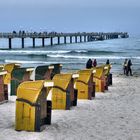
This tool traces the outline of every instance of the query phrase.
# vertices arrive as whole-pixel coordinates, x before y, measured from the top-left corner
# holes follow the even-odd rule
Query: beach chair
[[[8,95],[9,92],[10,94],[9,88],[8,87],[11,81],[11,74],[14,69],[20,67],[20,64],[18,63],[7,63],[9,64],[5,64],[3,67],[3,70],[7,71],[7,73],[8,74],[4,75],[4,93],[7,95]],[[8,100],[8,96],[7,96],[7,100]]]
[[[112,67],[112,65],[110,64],[106,64],[108,65],[104,65],[104,68],[106,68],[105,75],[107,78],[107,82],[108,86],[111,85],[112,85],[112,73],[110,73],[110,71]]]
[[[95,91],[98,92],[104,92],[105,90],[106,82],[105,78],[105,74],[104,71],[105,73],[104,66],[97,66],[99,67],[95,67],[92,69],[97,71],[96,72],[93,77],[93,81],[95,82]]]
[[[61,64],[53,64],[49,65],[45,65],[37,66],[33,72],[31,76],[31,79],[34,80],[49,80],[53,78],[55,74],[59,74],[61,70],[62,66]]]
[[[11,73],[11,86],[10,84],[11,88],[11,93],[9,94],[13,95],[16,95],[17,91],[17,87],[20,86],[18,85],[25,81],[30,81],[30,76],[32,73],[34,69],[32,68],[27,67],[25,68],[17,68],[13,69],[13,71]]]
[[[0,64],[0,72],[3,71],[4,67],[4,65],[2,64]]]
[[[55,83],[54,84],[50,90],[49,94],[51,94],[50,97],[51,95],[50,99],[52,100],[52,109],[70,109],[71,106],[76,106],[77,104],[77,93],[78,92],[74,91],[74,81],[72,77],[72,74],[56,74],[53,78],[53,80],[51,80]]]
[[[35,81],[28,81],[21,83],[18,87],[17,92],[16,107],[15,126],[15,130],[19,131],[23,130],[30,131],[42,131],[45,127],[46,124],[50,124],[51,118],[51,102],[46,102],[47,92],[46,84],[45,84],[44,80],[39,80]]]
[[[51,79],[53,79],[53,78],[56,74],[60,74],[61,73],[62,65],[63,64],[51,64],[49,65],[54,67],[54,69],[52,71],[51,75]]]
[[[4,84],[8,85],[9,83],[10,85],[11,79],[11,74],[13,70],[13,69],[21,67],[20,66],[20,64],[16,63],[8,63],[10,64],[5,64],[3,68],[6,72],[7,70],[7,73],[4,79]]]
[[[6,102],[8,99],[8,93],[4,91],[6,90],[3,88],[5,88],[4,83],[4,78],[7,73],[7,71],[0,71],[0,104]]]
[[[30,79],[34,81],[37,80],[47,80],[51,79],[51,74],[54,68],[54,66],[44,65],[40,65],[42,66],[36,66],[38,67],[34,68],[34,70],[31,75],[30,78]]]
[[[87,69],[85,70],[81,70],[78,72],[79,76],[75,82],[75,87],[78,91],[78,99],[87,99],[91,100],[93,96],[94,98],[95,96],[95,89],[94,91],[95,86],[93,80],[93,70],[91,69]]]

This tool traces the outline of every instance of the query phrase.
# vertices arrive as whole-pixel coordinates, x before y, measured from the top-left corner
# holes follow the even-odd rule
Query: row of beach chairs
[[[38,66],[34,68],[32,67],[21,67],[21,64],[13,63],[8,63],[10,64],[0,65],[0,103],[6,102],[8,99],[8,87],[10,84],[10,89],[9,91],[11,96],[14,95],[16,95],[17,88],[19,85],[21,83],[25,81],[35,80],[39,80],[52,79],[52,78],[55,74],[60,73],[60,72],[62,65],[58,64],[54,64],[47,66],[49,65],[43,66]]]
[[[51,109],[58,109],[69,110],[73,106],[77,106],[77,99],[87,99],[92,100],[95,96],[95,92],[105,92],[105,90],[108,90],[108,86],[112,84],[112,74],[110,73],[111,65],[104,65],[96,67],[90,69],[80,70],[75,73],[61,73],[62,64],[55,64],[49,65],[39,66],[35,68],[23,68],[18,64],[5,64],[1,70],[4,74],[0,74],[2,81],[0,86],[2,87],[6,86],[10,83],[11,90],[10,92],[11,96],[17,96],[16,103],[15,127],[17,131],[25,130],[28,131],[40,131],[44,129],[46,124],[51,124]],[[6,87],[0,94],[0,96],[4,95],[6,90],[6,96],[9,90]],[[7,99],[8,101],[8,96]]]

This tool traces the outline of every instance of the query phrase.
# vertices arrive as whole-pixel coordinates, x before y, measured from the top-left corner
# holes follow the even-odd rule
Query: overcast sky
[[[42,31],[46,30],[49,31],[68,32],[87,31],[91,32],[93,31],[102,32],[123,31],[127,31],[131,34],[140,34],[140,0],[0,0],[0,31],[26,30],[33,31]]]

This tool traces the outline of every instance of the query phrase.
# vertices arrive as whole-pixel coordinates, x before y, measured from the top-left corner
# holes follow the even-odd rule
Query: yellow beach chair
[[[22,130],[31,131],[40,131],[44,129],[45,123],[46,125],[48,120],[47,111],[47,105],[46,100],[47,88],[43,85],[45,85],[43,80],[40,80],[36,81],[27,81],[20,84],[17,90],[16,108],[15,127],[16,130],[18,131]]]
[[[87,99],[91,100],[93,96],[95,96],[94,88],[93,77],[93,70],[91,69],[87,69],[85,70],[81,70],[78,72],[79,76],[75,82],[75,87],[78,91],[78,99]]]
[[[103,66],[97,66],[99,67],[95,67],[92,69],[97,71],[96,72],[93,77],[93,81],[95,82],[95,91],[98,92],[104,92],[105,88],[105,76],[104,71],[105,73],[104,68]]]
[[[53,78],[53,80],[51,80],[55,83],[54,84],[50,92],[51,92],[52,96],[51,94],[52,105],[52,109],[70,109],[71,105],[72,106],[75,99],[74,96],[75,98],[74,93],[74,83],[72,78],[72,74],[56,74]]]
[[[3,69],[6,71],[7,71],[7,73],[4,79],[4,84],[6,84],[6,85],[10,83],[11,81],[11,74],[14,68],[19,68],[20,66],[20,64],[16,63],[8,63],[10,64],[5,64]]]

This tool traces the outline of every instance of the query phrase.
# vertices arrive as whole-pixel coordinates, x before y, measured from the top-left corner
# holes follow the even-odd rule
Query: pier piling
[[[9,49],[12,49],[12,40],[13,39],[9,38]]]
[[[84,36],[84,42],[86,42],[86,36]]]
[[[82,42],[82,36],[80,36],[80,42]]]
[[[58,43],[56,44],[60,45],[60,37],[58,35]]]
[[[72,36],[70,36],[70,43],[72,43]]]
[[[64,36],[64,44],[66,44],[66,36]]]
[[[31,38],[33,39],[33,48],[35,48],[35,38]]]
[[[51,37],[50,40],[50,45],[53,46],[53,37]]]
[[[75,43],[77,43],[77,36],[75,36]]]
[[[42,38],[42,47],[46,46],[45,45],[45,38]]]
[[[22,44],[22,48],[24,48],[24,38],[21,38]]]

